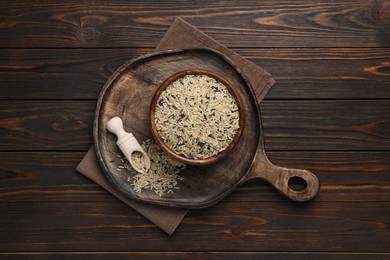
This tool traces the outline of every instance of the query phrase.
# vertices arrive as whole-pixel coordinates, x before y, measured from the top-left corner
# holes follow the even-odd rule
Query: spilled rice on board
[[[141,146],[150,159],[151,165],[149,170],[146,174],[142,173],[139,173],[133,168],[128,160],[120,155],[118,155],[124,165],[118,166],[117,170],[126,169],[130,172],[130,176],[127,177],[127,181],[134,187],[134,191],[139,192],[143,189],[148,189],[153,191],[160,197],[166,194],[173,194],[175,189],[179,189],[178,184],[183,178],[179,176],[179,172],[185,169],[186,165],[174,160],[170,157],[156,144],[154,140],[148,139]],[[136,151],[132,156],[133,163],[138,167],[142,167],[143,165],[142,154]]]

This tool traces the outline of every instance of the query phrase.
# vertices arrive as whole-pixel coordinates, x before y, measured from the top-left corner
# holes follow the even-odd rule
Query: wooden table
[[[277,259],[283,257],[294,258],[390,259],[390,237],[390,3],[386,1],[346,0],[328,1],[168,1],[63,1],[15,1],[1,1],[0,25],[0,258],[16,257],[25,258],[57,257],[144,258],[248,258]],[[261,105],[267,154],[273,163],[295,168],[303,168],[316,172],[322,184],[319,196],[312,202],[298,203],[287,200],[262,181],[253,181],[244,185],[217,205],[210,208],[190,211],[173,235],[169,236],[97,185],[74,170],[92,143],[92,126],[97,96],[110,74],[127,60],[153,51],[176,16],[180,16],[215,39],[271,73],[277,82]]]

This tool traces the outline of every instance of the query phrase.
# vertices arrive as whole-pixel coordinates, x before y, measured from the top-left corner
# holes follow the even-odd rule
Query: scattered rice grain
[[[165,153],[153,140],[149,139],[142,144],[142,148],[149,157],[151,162],[151,166],[147,174],[139,173],[133,169],[129,161],[125,157],[123,167],[130,172],[131,176],[126,179],[130,182],[136,192],[141,192],[142,189],[148,189],[153,191],[160,197],[166,194],[172,194],[174,189],[178,189],[178,182],[184,179],[178,174],[181,170],[185,169],[186,165],[174,160]],[[137,161],[142,157],[133,152],[132,157],[133,163]],[[139,156],[140,158],[134,158]]]

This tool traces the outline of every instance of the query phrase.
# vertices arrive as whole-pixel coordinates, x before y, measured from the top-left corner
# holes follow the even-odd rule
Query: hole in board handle
[[[307,186],[307,182],[302,178],[297,176],[293,176],[288,180],[288,184],[289,188],[295,191],[303,191]]]

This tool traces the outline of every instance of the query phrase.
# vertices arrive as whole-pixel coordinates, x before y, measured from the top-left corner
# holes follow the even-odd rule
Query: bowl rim
[[[176,160],[186,164],[193,165],[208,165],[216,162],[220,160],[226,156],[237,144],[240,138],[243,131],[245,119],[245,111],[243,107],[243,102],[241,96],[230,81],[226,80],[223,76],[216,72],[203,69],[195,68],[190,69],[186,69],[173,74],[163,81],[163,82],[157,89],[153,97],[150,108],[150,117],[151,131],[153,136],[157,143],[164,151]],[[159,134],[155,122],[155,110],[158,99],[163,91],[174,81],[187,75],[206,75],[210,77],[214,78],[219,81],[227,87],[230,93],[231,93],[237,104],[239,112],[239,127],[233,139],[230,143],[226,148],[226,149],[211,157],[203,159],[199,159],[189,158],[182,155],[178,154],[167,146],[162,139]]]

